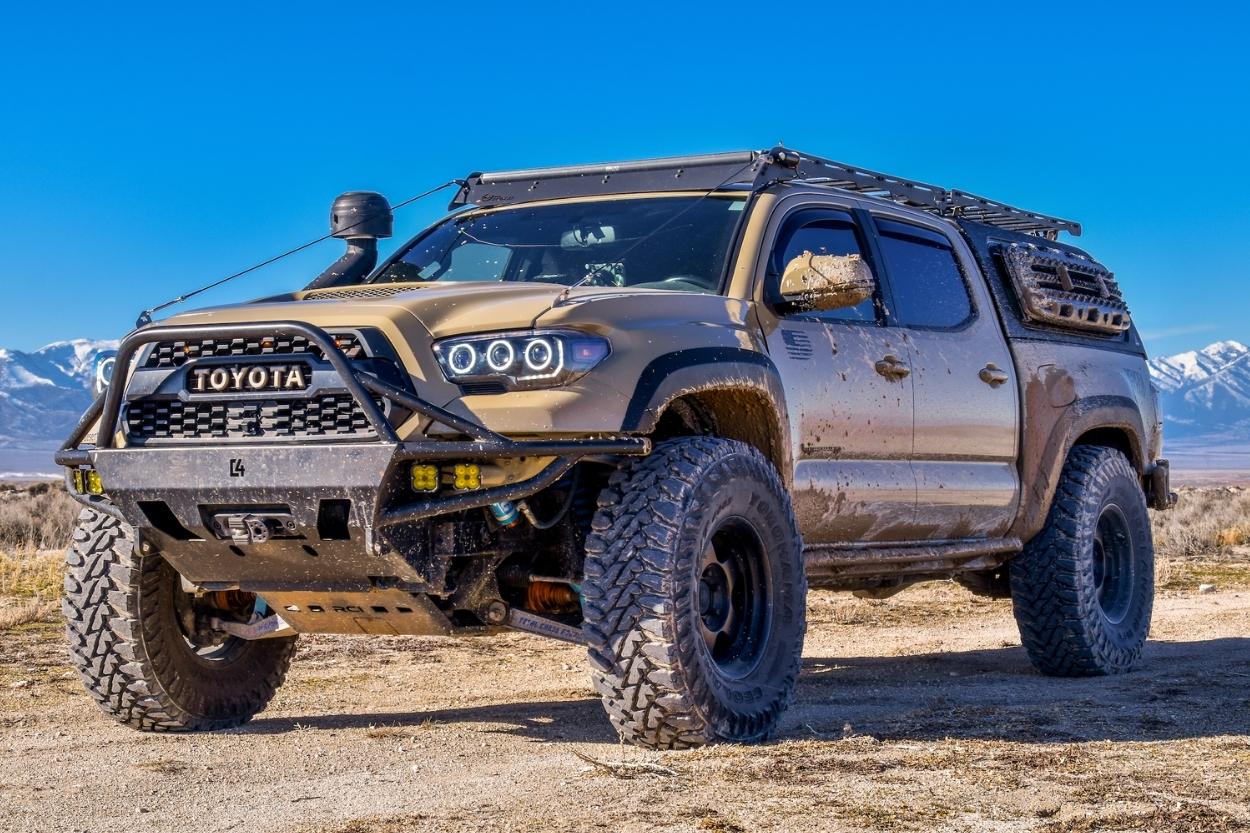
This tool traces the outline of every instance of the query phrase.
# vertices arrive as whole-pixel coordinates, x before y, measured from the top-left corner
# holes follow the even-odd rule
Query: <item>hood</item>
[[[565,288],[555,284],[534,283],[464,282],[465,283],[365,285],[299,293],[291,297],[309,310],[329,304],[358,306],[363,312],[374,306],[401,307],[414,317],[436,338],[483,329],[524,329],[552,306]]]
[[[191,323],[211,321],[301,320],[320,325],[356,323],[363,326],[381,318],[415,320],[435,339],[478,332],[528,329],[558,310],[582,308],[590,302],[608,303],[612,307],[625,302],[639,314],[644,310],[656,315],[693,305],[697,309],[725,304],[721,296],[658,290],[582,286],[574,289],[552,283],[465,282],[440,285],[407,283],[347,286],[274,296],[242,304],[195,310],[175,316],[164,323]],[[654,297],[663,296],[665,303],[657,307]]]
[[[493,329],[524,329],[553,306],[566,287],[553,284],[473,283],[464,282],[440,287],[430,284],[397,284],[348,286],[278,295],[241,303],[193,310],[175,315],[157,324],[183,324],[240,321],[289,320],[305,321],[321,326],[368,325],[385,318],[398,324],[405,319],[421,326],[434,338]]]

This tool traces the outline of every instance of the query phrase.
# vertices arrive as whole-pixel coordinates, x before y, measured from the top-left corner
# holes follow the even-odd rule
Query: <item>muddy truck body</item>
[[[171,317],[136,329],[120,344],[112,382],[57,456],[84,510],[70,551],[65,609],[71,646],[88,687],[108,713],[145,730],[213,728],[240,724],[263,707],[283,679],[297,633],[486,634],[512,628],[583,644],[609,717],[624,738],[655,749],[767,738],[794,693],[810,585],[881,598],[922,580],[953,579],[977,593],[1012,598],[1024,645],[1041,672],[1068,676],[1125,672],[1139,659],[1153,600],[1153,552],[1146,508],[1171,505],[1158,410],[1141,343],[1112,272],[1058,235],[1079,235],[1076,223],[778,148],[769,151],[472,175],[461,183],[450,214],[377,265],[377,239],[391,235],[391,211],[379,194],[352,192],[335,201],[331,228],[350,250],[303,291]]]

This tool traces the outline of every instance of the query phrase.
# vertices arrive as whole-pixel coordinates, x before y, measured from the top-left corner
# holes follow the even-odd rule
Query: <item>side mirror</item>
[[[876,287],[875,280],[867,263],[858,254],[840,255],[819,255],[805,251],[793,259],[786,265],[780,281],[780,293],[785,302],[795,310],[820,311],[853,307],[872,297]]]

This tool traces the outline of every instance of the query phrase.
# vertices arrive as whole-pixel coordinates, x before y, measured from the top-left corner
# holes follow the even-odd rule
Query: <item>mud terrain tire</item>
[[[1146,502],[1137,474],[1122,452],[1103,447],[1077,446],[1068,456],[1044,530],[1009,564],[1013,606],[1022,641],[1034,666],[1045,675],[1072,677],[1114,674],[1128,672],[1138,661],[1149,629],[1154,596],[1154,550]]]
[[[178,574],[161,556],[137,554],[131,528],[111,517],[88,509],[81,513],[68,554],[63,607],[71,656],[86,686],[103,711],[131,727],[152,731],[209,730],[239,726],[264,708],[282,682],[295,649],[295,637],[248,642],[229,637],[211,659],[200,655],[183,636],[175,611],[174,594],[182,592]]]
[[[653,749],[686,748],[719,741],[754,743],[768,738],[794,693],[805,629],[806,584],[800,539],[788,495],[773,466],[752,446],[730,440],[698,437],[670,440],[615,472],[601,495],[588,540],[582,605],[593,681],[611,721],[624,740]]]

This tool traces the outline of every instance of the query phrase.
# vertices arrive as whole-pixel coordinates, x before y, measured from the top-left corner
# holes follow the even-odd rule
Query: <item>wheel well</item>
[[[1109,427],[1101,427],[1087,431],[1078,438],[1072,446],[1097,446],[1115,449],[1123,453],[1138,472],[1143,471],[1143,462],[1141,458],[1141,453],[1128,431],[1121,428]]]
[[[785,478],[787,453],[775,408],[763,392],[751,389],[711,389],[688,394],[676,398],[665,405],[650,436],[656,441],[682,436],[715,436],[742,441],[755,447],[765,455]]]

